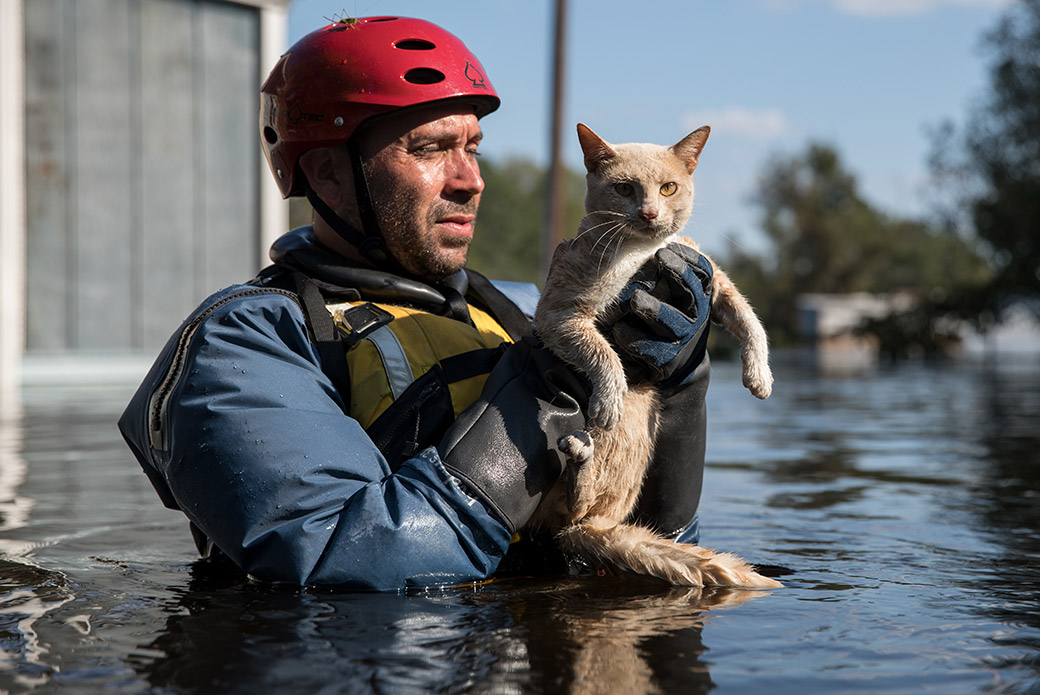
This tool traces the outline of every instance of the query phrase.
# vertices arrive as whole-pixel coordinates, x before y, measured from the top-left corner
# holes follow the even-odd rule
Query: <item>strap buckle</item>
[[[344,339],[348,346],[352,346],[374,331],[391,322],[395,318],[391,313],[369,302],[345,310],[336,312],[335,321],[336,325],[343,334]]]

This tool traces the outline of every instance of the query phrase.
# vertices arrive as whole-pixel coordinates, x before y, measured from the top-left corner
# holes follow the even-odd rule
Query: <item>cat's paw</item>
[[[560,437],[557,444],[561,452],[566,456],[568,465],[574,467],[579,467],[590,461],[594,454],[594,443],[588,433],[581,431],[576,431]]]
[[[627,391],[627,385],[622,378],[599,388],[594,388],[589,400],[588,417],[592,424],[604,430],[611,430],[618,424],[623,413],[624,406],[623,401]]]
[[[763,362],[750,362],[745,364],[743,371],[743,385],[750,390],[753,395],[760,399],[767,399],[771,394],[773,381],[773,377],[770,369],[767,363]]]

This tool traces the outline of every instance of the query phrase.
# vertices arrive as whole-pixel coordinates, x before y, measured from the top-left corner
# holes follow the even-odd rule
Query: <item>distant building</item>
[[[857,330],[867,320],[883,318],[912,309],[916,301],[912,293],[898,293],[878,295],[866,293],[844,294],[802,294],[797,299],[797,336],[810,346],[814,362],[825,371],[854,371],[877,364],[880,345],[875,337]],[[1040,355],[1040,324],[1036,313],[1023,303],[1008,311],[1003,321],[982,335],[967,325],[953,325],[953,333],[960,336],[958,355],[965,357],[977,357],[989,355]]]
[[[798,296],[796,334],[811,347],[813,355],[818,365],[827,370],[838,371],[857,370],[877,363],[879,347],[876,339],[872,336],[859,334],[856,330],[865,320],[884,318],[895,311],[904,310],[910,306],[912,299],[904,295],[878,295],[866,293],[834,294],[806,294]]]
[[[181,320],[209,291],[251,276],[264,262],[268,243],[287,226],[288,211],[269,176],[257,141],[258,87],[285,47],[287,0],[0,0],[0,261],[0,385],[17,383],[22,357],[74,358],[95,355],[153,355]]]
[[[1007,310],[1002,322],[984,334],[979,333],[972,329],[965,329],[962,333],[962,353],[967,356],[997,356],[1005,358],[1027,356],[1034,358],[1040,354],[1040,313],[1035,299],[1031,304],[1025,301],[1018,303]]]

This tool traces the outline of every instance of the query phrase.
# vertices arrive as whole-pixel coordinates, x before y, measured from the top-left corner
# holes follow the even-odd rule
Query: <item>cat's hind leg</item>
[[[590,435],[583,431],[577,431],[561,437],[558,442],[558,446],[567,459],[565,471],[566,481],[567,503],[570,514],[572,520],[582,519],[594,502],[593,486],[585,482],[583,473],[588,470],[588,465],[593,459],[595,451],[594,443]]]

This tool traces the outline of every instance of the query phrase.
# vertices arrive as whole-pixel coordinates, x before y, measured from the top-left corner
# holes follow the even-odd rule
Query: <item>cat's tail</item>
[[[757,573],[752,566],[732,554],[715,552],[695,545],[675,543],[656,534],[645,527],[628,524],[615,524],[608,520],[596,517],[588,517],[559,531],[558,538],[562,548],[583,557],[593,565],[655,577],[678,586],[730,586],[751,589],[765,589],[783,587],[781,583]]]

